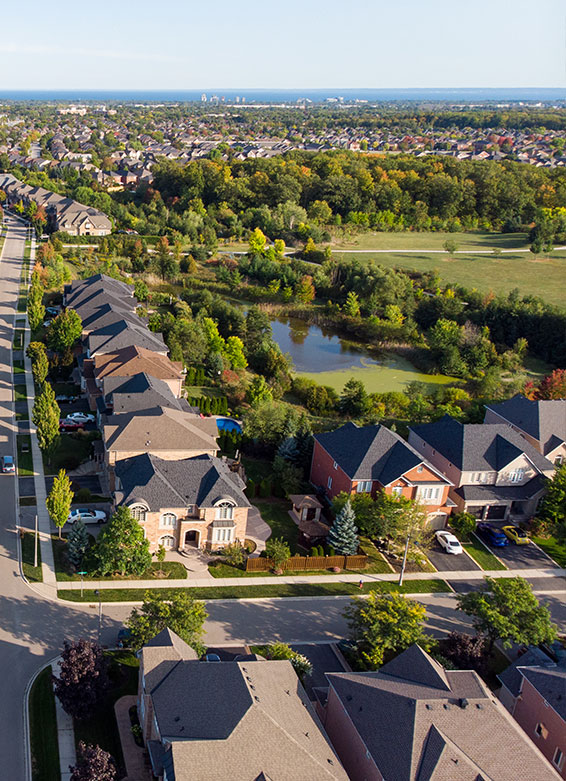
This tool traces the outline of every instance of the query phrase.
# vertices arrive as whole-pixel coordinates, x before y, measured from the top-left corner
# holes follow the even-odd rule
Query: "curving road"
[[[98,613],[96,605],[75,605],[46,598],[22,580],[18,565],[16,479],[13,475],[0,475],[0,650],[0,668],[2,675],[2,691],[0,743],[1,779],[28,781],[31,776],[27,763],[24,712],[25,691],[30,679],[44,663],[58,654],[64,638],[98,637]],[[245,642],[266,642],[273,640],[322,642],[345,636],[346,627],[342,611],[349,598],[332,597],[324,598],[243,600],[239,601],[213,601],[208,604],[207,641],[209,645],[235,644]],[[5,216],[9,228],[0,263],[0,455],[15,453],[13,394],[11,367],[11,350],[21,267],[25,243],[25,229],[13,216]],[[419,599],[427,605],[429,626],[437,632],[446,632],[463,625],[463,616],[454,612],[454,596],[436,595]],[[113,645],[118,629],[130,611],[130,606],[103,606],[101,643]],[[566,608],[562,594],[557,592],[548,596],[555,620],[566,627]]]

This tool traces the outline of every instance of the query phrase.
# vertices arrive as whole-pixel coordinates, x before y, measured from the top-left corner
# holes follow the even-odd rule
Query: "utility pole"
[[[102,610],[101,594],[99,590],[98,589],[94,592],[98,597],[99,601],[98,622],[98,644],[100,644],[101,632]]]
[[[404,553],[402,563],[398,585],[401,586],[403,585],[403,580],[406,564],[408,552],[411,531],[409,530],[407,534],[405,545]]]

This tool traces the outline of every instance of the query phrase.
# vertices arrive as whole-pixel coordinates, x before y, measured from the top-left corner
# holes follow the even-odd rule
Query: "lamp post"
[[[404,552],[401,569],[399,579],[399,586],[403,586],[403,580],[406,564],[411,533],[409,529],[406,539]]]
[[[79,574],[81,577],[81,599],[83,596],[83,576],[87,574],[87,572],[85,571],[80,571],[76,574]],[[94,592],[97,593],[99,592]]]
[[[99,602],[98,621],[98,644],[100,644],[101,632],[102,609],[101,596],[100,592],[97,588],[94,593],[98,598]]]

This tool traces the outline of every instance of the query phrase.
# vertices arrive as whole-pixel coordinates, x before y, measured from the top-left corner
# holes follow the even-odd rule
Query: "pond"
[[[403,391],[408,383],[416,381],[431,385],[446,384],[456,382],[456,378],[438,374],[423,374],[416,367],[403,357],[392,353],[383,354],[378,358],[372,356],[366,349],[340,337],[332,330],[307,323],[297,318],[282,317],[271,321],[273,337],[283,351],[291,356],[296,374],[308,377],[323,385],[328,385],[340,391],[351,376],[363,381],[368,392]]]

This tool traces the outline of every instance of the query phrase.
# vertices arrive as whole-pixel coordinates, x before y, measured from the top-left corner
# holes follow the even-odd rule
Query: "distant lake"
[[[273,337],[283,352],[290,355],[296,373],[308,377],[323,385],[329,385],[340,391],[351,377],[362,380],[369,392],[403,391],[409,382],[417,381],[433,385],[456,382],[456,378],[438,374],[424,374],[406,359],[391,352],[377,358],[371,356],[367,350],[339,337],[334,331],[314,325],[309,325],[299,318],[278,318],[271,321]]]

